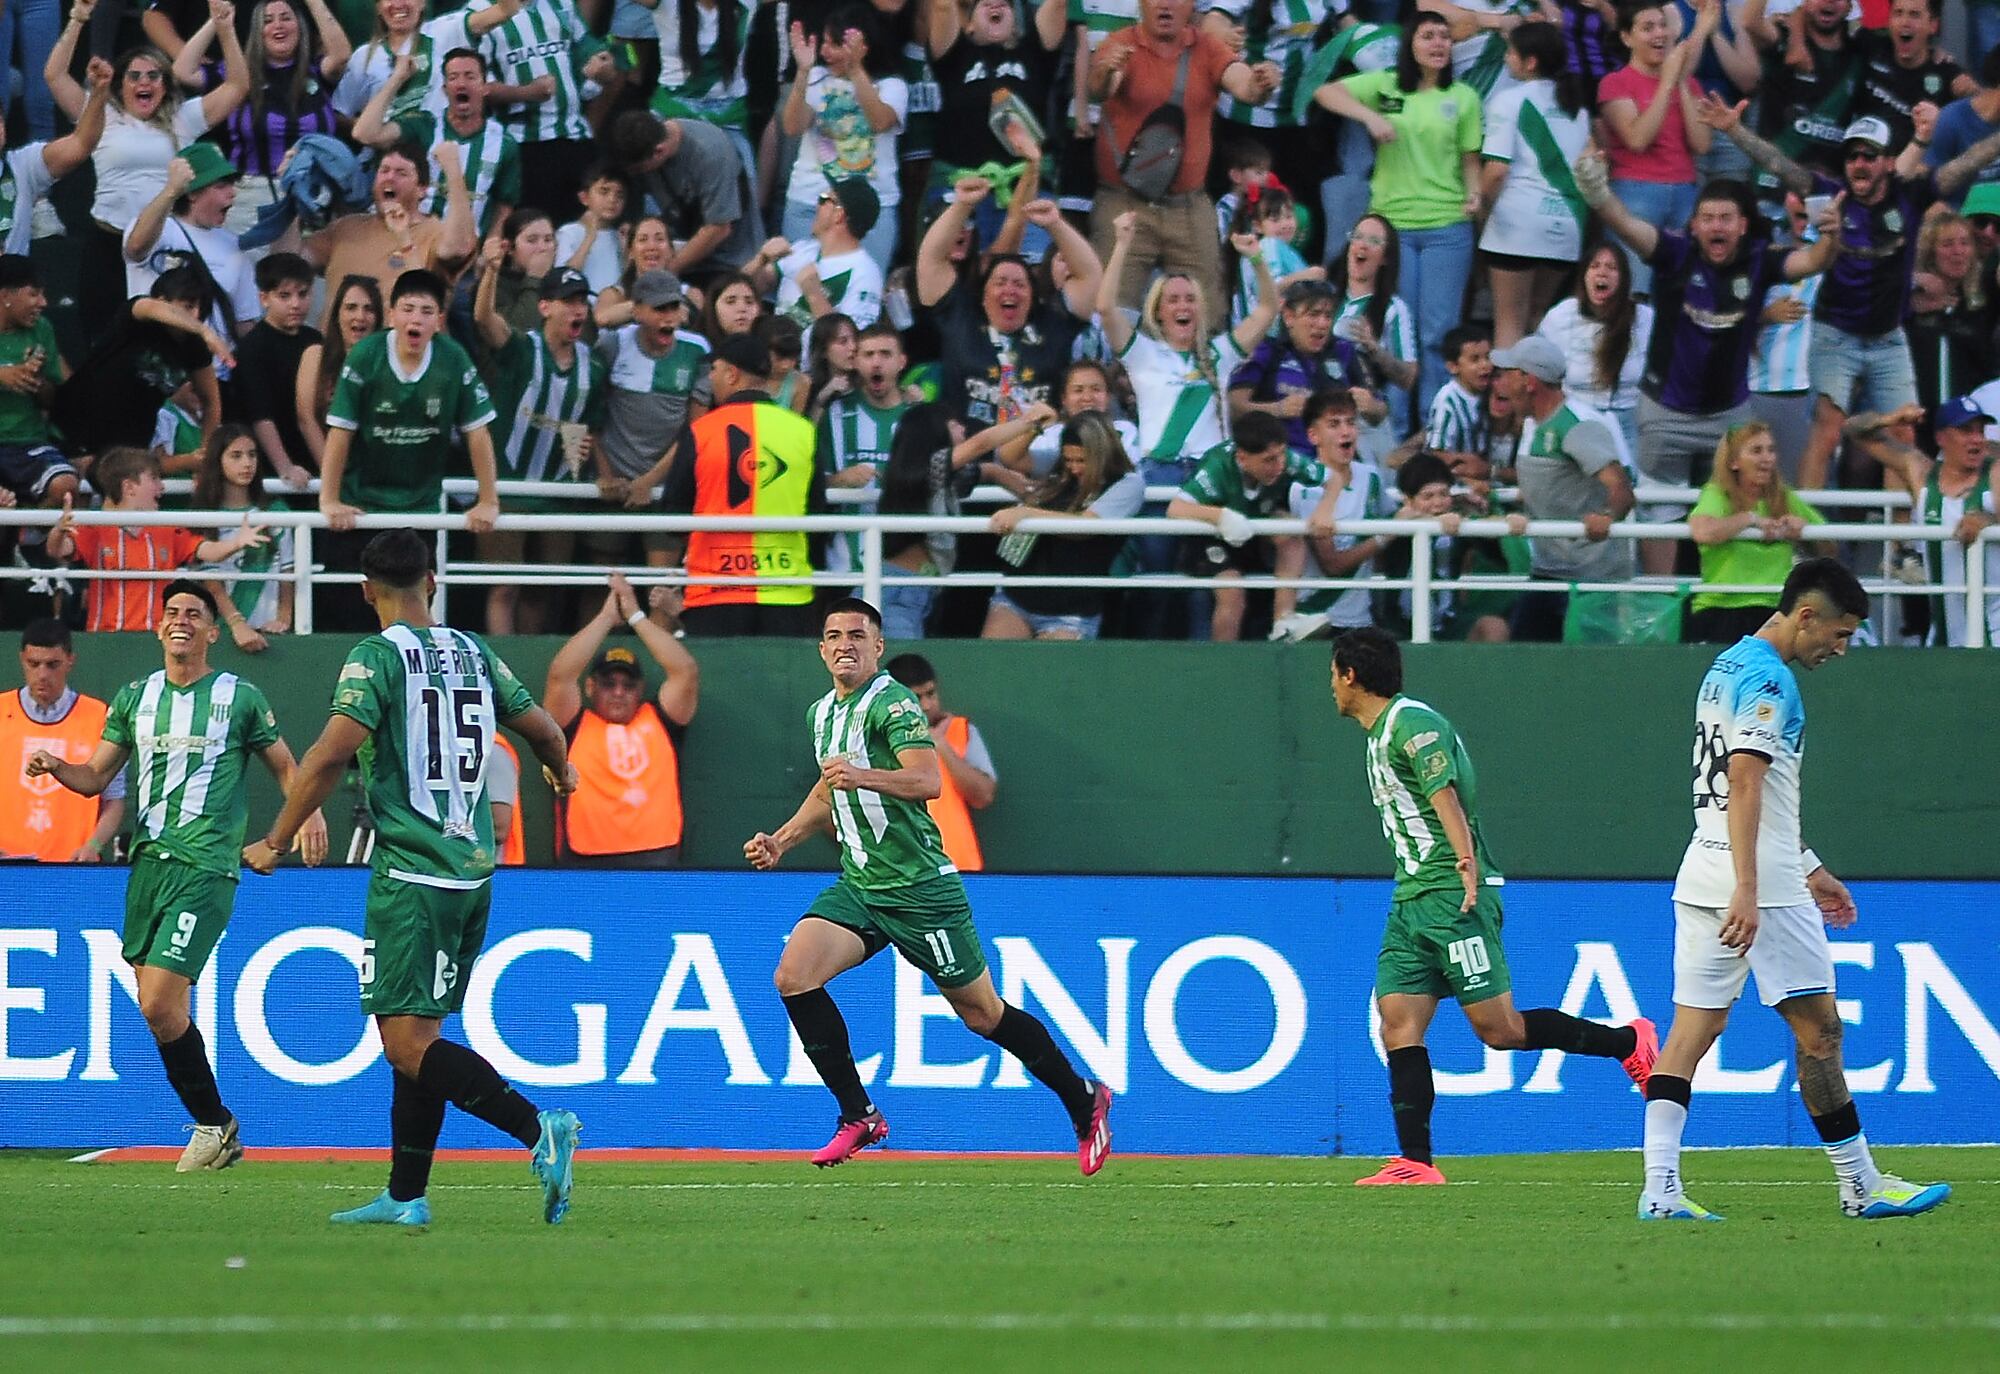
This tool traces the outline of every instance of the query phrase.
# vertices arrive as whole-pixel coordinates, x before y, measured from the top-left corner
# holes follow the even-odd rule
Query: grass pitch
[[[364,1200],[382,1185],[382,1165],[256,1163],[218,1175],[177,1177],[169,1165],[80,1165],[47,1155],[0,1155],[0,1369],[75,1371],[208,1368],[257,1371],[748,1370],[1098,1371],[1375,1369],[1554,1370],[1964,1371],[2000,1368],[2000,1150],[1891,1149],[1882,1163],[1909,1178],[1954,1181],[1954,1200],[1927,1218],[1867,1224],[1843,1219],[1818,1151],[1705,1152],[1688,1157],[1693,1196],[1730,1217],[1724,1226],[1640,1224],[1633,1220],[1638,1164],[1633,1154],[1446,1159],[1450,1188],[1354,1190],[1374,1161],[1285,1159],[1119,1160],[1087,1184],[1062,1159],[973,1163],[878,1154],[824,1175],[798,1163],[579,1166],[575,1210],[560,1228],[543,1226],[527,1166],[441,1162],[432,1185],[435,1225],[426,1233],[328,1226],[328,1211]]]

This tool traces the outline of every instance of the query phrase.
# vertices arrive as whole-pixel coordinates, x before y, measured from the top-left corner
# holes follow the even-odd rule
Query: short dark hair
[[[125,483],[139,480],[150,472],[160,472],[160,459],[151,450],[132,446],[114,446],[99,455],[93,473],[93,484],[108,501],[123,501]]]
[[[1233,435],[1235,446],[1240,452],[1259,453],[1289,441],[1286,423],[1268,412],[1252,411],[1233,424]]]
[[[1755,194],[1747,184],[1740,180],[1718,177],[1703,183],[1698,192],[1696,202],[1697,209],[1702,203],[1723,202],[1731,203],[1754,225],[1759,219]],[[1661,226],[1678,231],[1685,226],[1677,225]]]
[[[191,266],[177,266],[160,273],[147,294],[153,299],[192,303],[197,318],[205,318],[213,305],[209,284],[211,279],[205,268],[198,270]]]
[[[363,549],[360,560],[360,570],[368,580],[393,589],[407,591],[421,587],[424,578],[432,569],[432,547],[430,541],[416,531],[407,528],[386,530],[373,537]]]
[[[1327,414],[1358,414],[1358,407],[1350,387],[1340,386],[1315,389],[1308,397],[1301,413],[1301,424],[1309,429]]]
[[[822,615],[822,629],[833,616],[839,614],[860,614],[879,631],[882,627],[882,619],[879,611],[874,605],[859,597],[848,596],[837,599],[828,605]]]
[[[454,60],[469,59],[479,64],[482,78],[485,74],[485,60],[475,48],[460,46],[447,51],[438,62],[437,70],[441,76],[445,68]]]
[[[309,262],[298,253],[278,252],[269,255],[257,263],[255,269],[255,285],[260,293],[270,292],[288,284],[313,285],[317,275]]]
[[[430,149],[421,141],[414,138],[402,138],[381,153],[379,161],[393,155],[413,163],[419,185],[428,186],[430,181]]]
[[[905,347],[901,332],[884,314],[857,332],[857,346],[861,343],[874,338],[885,338],[895,341],[899,347]]]
[[[585,171],[579,183],[579,190],[583,190],[603,181],[615,182],[629,193],[630,189],[624,171],[615,163],[607,158],[591,164]]]
[[[605,142],[608,157],[619,165],[629,167],[650,157],[666,135],[665,125],[660,118],[646,110],[628,110],[612,121]]]
[[[1492,343],[1492,333],[1486,326],[1476,323],[1462,323],[1447,330],[1438,351],[1447,363],[1456,362],[1465,348],[1476,343]]]
[[[1440,482],[1451,485],[1454,473],[1446,462],[1433,453],[1420,452],[1411,456],[1397,471],[1396,480],[1397,489],[1407,497],[1413,498],[1427,486]]]
[[[1351,673],[1357,686],[1374,696],[1392,697],[1402,692],[1403,672],[1399,644],[1388,632],[1369,625],[1350,630],[1336,639],[1332,651],[1334,671]]]
[[[196,598],[203,606],[211,620],[217,619],[219,614],[215,598],[211,591],[202,583],[191,579],[181,578],[168,583],[163,590],[161,600],[162,607],[176,595],[186,595]]]
[[[390,296],[391,307],[401,299],[410,296],[423,296],[431,299],[442,309],[446,307],[450,292],[444,278],[435,272],[422,268],[414,268],[401,273],[394,282]]]
[[[67,653],[73,653],[73,640],[71,630],[65,622],[51,617],[42,617],[29,622],[22,631],[20,644],[23,650],[30,648],[55,648]]]
[[[928,684],[934,684],[937,680],[936,670],[927,658],[917,653],[904,653],[891,658],[884,666],[884,670],[897,682],[912,689]]]
[[[1841,614],[1866,619],[1870,609],[1868,596],[1857,577],[1843,564],[1833,558],[1819,557],[1802,561],[1795,565],[1785,581],[1778,606],[1779,614],[1789,614],[1803,597],[1815,594]]]

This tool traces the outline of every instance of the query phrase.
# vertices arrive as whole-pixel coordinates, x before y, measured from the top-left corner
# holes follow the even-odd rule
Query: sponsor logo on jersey
[[[523,63],[531,59],[551,57],[566,54],[569,46],[566,40],[559,39],[508,49],[501,54],[502,63],[511,65]]]
[[[1776,715],[1775,707],[1768,702],[1759,702],[1755,709],[1755,717],[1762,722],[1770,722],[1774,720]]]
[[[1411,738],[1405,745],[1406,754],[1414,759],[1419,751],[1438,742],[1439,734],[1435,731],[1425,731]]]
[[[1422,776],[1426,782],[1442,775],[1448,765],[1448,760],[1442,752],[1434,752],[1425,759],[1422,766]]]

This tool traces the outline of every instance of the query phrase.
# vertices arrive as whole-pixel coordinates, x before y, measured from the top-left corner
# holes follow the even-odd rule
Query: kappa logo
[[[1768,678],[1757,688],[1759,695],[1778,696],[1783,696],[1783,689],[1777,680]]]

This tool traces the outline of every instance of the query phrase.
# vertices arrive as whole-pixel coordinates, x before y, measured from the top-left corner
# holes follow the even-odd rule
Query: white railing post
[[[441,528],[436,531],[435,540],[434,566],[437,570],[431,612],[432,618],[440,624],[446,623],[448,570],[447,563],[447,532]]]
[[[1410,575],[1412,580],[1411,639],[1413,643],[1426,644],[1432,642],[1432,607],[1433,547],[1430,533],[1421,533],[1411,536],[1412,553],[1410,567]]]
[[[881,606],[883,587],[883,533],[880,528],[872,526],[861,531],[862,598],[879,610]]]
[[[1990,542],[1995,530],[1990,526],[1983,529],[1967,550],[1965,562],[1965,575],[1967,606],[1966,637],[1967,647],[1986,647],[1988,642],[1985,576],[1985,561],[1986,545]]]
[[[294,569],[292,575],[295,589],[293,619],[293,633],[299,635],[312,634],[314,601],[313,554],[313,526],[303,524],[293,527]]]

